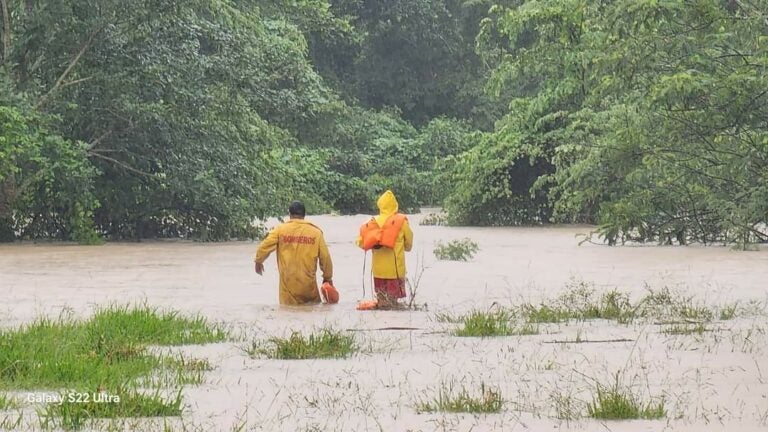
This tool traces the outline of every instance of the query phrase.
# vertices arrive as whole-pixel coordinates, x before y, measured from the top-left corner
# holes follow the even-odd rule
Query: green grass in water
[[[671,326],[663,330],[664,333],[670,335],[700,335],[709,330],[701,323],[695,323],[697,324],[675,325]]]
[[[448,312],[438,312],[434,314],[434,321],[442,323],[460,323],[464,321],[466,315],[452,313]]]
[[[437,395],[433,400],[419,402],[416,407],[418,412],[441,412],[464,413],[497,413],[501,411],[503,404],[503,400],[500,392],[489,388],[482,383],[479,396],[472,395],[465,387],[455,393],[451,385],[443,384],[439,390]]]
[[[507,311],[503,310],[497,310],[495,311],[473,311],[462,317],[462,327],[456,330],[454,334],[461,337],[486,337],[501,336],[524,335],[531,335],[538,334],[538,328],[528,324],[518,327],[514,321],[514,315]]]
[[[168,345],[197,344],[224,341],[228,335],[219,327],[211,325],[202,317],[183,317],[174,312],[162,312],[148,307],[100,309],[91,319],[85,321],[40,319],[30,324],[14,330],[0,331],[0,387],[14,389],[103,388],[110,389],[121,388],[125,382],[149,375],[164,364],[162,356],[151,354],[145,348],[149,345]]]
[[[49,418],[61,418],[63,428],[78,428],[83,419],[102,417],[122,417],[168,415],[178,415],[180,411],[180,393],[176,400],[166,401],[136,393],[134,389],[138,384],[157,383],[159,376],[163,386],[176,386],[199,383],[202,379],[201,367],[208,362],[167,355],[154,354],[146,349],[150,345],[171,345],[196,344],[225,341],[228,336],[222,328],[209,324],[203,316],[186,317],[174,312],[166,312],[146,306],[118,307],[113,306],[96,312],[94,316],[85,321],[63,319],[55,320],[42,318],[16,329],[0,331],[0,388],[25,390],[64,389],[69,393],[107,394],[120,396],[120,403],[84,403],[48,405],[46,409]]]
[[[0,430],[16,431],[21,429],[23,418],[23,413],[18,412],[14,414],[0,414]]]
[[[118,392],[113,394],[83,393],[62,393],[61,397],[63,401],[61,404],[48,404],[40,414],[41,424],[45,427],[57,426],[66,429],[79,429],[87,425],[94,418],[113,419],[131,417],[168,417],[181,415],[182,409],[182,396],[180,390],[170,398],[165,398],[158,392],[149,395],[133,392]],[[90,395],[86,401],[85,395]]]
[[[607,389],[598,389],[597,397],[591,402],[587,406],[589,416],[596,419],[613,420],[640,419],[656,419],[663,418],[666,414],[663,401],[661,401],[657,404],[650,403],[644,406],[636,400],[634,396],[617,388]]]
[[[19,405],[16,399],[12,397],[5,394],[0,394],[0,411],[10,410],[18,408]]]
[[[736,317],[738,312],[738,304],[733,304],[722,307],[719,312],[719,320],[730,320]]]
[[[305,336],[300,332],[294,331],[289,338],[274,337],[264,342],[255,341],[248,352],[252,357],[265,356],[269,358],[282,359],[340,358],[346,357],[358,350],[354,337],[332,329],[323,329],[318,332],[312,333]]]
[[[567,310],[559,307],[542,304],[537,306],[535,305],[527,304],[522,306],[522,314],[529,323],[558,323],[563,322],[576,317]]]
[[[549,303],[543,303],[538,305],[526,304],[521,306],[521,314],[529,323],[559,323],[571,320],[582,320],[599,319],[612,320],[622,323],[630,322],[635,316],[635,308],[630,302],[627,294],[614,290],[608,291],[597,297],[594,290],[585,285],[581,284],[565,293],[555,300]]]

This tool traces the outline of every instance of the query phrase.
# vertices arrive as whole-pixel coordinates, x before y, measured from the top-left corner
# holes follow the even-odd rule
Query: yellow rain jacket
[[[388,279],[392,279],[405,278],[406,274],[405,259],[405,252],[412,250],[413,238],[413,233],[407,220],[403,224],[397,236],[394,249],[383,247],[372,250],[372,268],[373,276],[377,278]],[[379,226],[383,227],[387,219],[398,212],[399,207],[396,198],[392,192],[388,190],[379,197],[377,204],[380,214],[374,217]],[[359,235],[356,242],[359,247],[363,248],[363,239]]]
[[[274,228],[260,244],[258,248],[254,259],[255,263],[263,263],[273,251],[277,250],[277,260],[280,277],[279,300],[282,305],[300,305],[310,303],[320,303],[321,300],[318,291],[316,276],[318,260],[323,273],[323,280],[332,280],[333,267],[329,251],[321,230],[311,223],[302,219],[291,219]]]

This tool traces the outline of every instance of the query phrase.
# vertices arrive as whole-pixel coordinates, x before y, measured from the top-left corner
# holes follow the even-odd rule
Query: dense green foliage
[[[492,4],[493,0],[331,0],[331,9],[336,16],[348,16],[356,31],[355,37],[344,40],[319,37],[313,33],[311,38],[312,58],[318,69],[349,100],[358,100],[365,106],[379,109],[385,107],[398,107],[406,120],[422,126],[435,117],[446,116],[469,120],[482,128],[490,128],[494,119],[501,113],[501,107],[496,105],[483,93],[483,86],[489,71],[475,52],[475,40],[480,22]]]
[[[258,236],[258,220],[283,213],[290,199],[304,199],[310,212],[372,212],[377,195],[389,187],[407,212],[425,205],[444,205],[452,224],[497,225],[578,222],[599,224],[598,234],[610,244],[628,241],[749,243],[768,240],[768,73],[768,3],[715,0],[621,0],[594,2],[583,0],[322,0],[287,2],[272,0],[158,1],[71,0],[0,0],[0,240],[51,238],[96,243],[105,238],[188,237],[207,241]]]
[[[470,147],[473,135],[470,125],[446,118],[426,118],[421,132],[400,117],[399,110],[372,102],[369,109],[339,90],[347,85],[318,74],[329,70],[309,60],[325,58],[321,51],[333,45],[357,47],[364,32],[326,2],[216,1],[127,2],[75,0],[50,3],[2,1],[0,92],[0,144],[0,237],[4,240],[47,237],[93,243],[105,235],[111,238],[184,237],[211,240],[256,236],[255,220],[283,213],[285,204],[294,198],[305,199],[312,211],[364,212],[374,210],[375,197],[387,187],[397,191],[405,210],[441,202],[448,189],[431,174],[437,160]],[[470,41],[464,41],[464,50],[472,54]]]
[[[545,222],[551,219],[601,224],[599,232],[610,244],[626,240],[747,242],[766,239],[765,225],[768,212],[768,73],[768,5],[764,3],[666,0],[592,2],[576,0],[545,0],[492,8],[479,37],[489,57],[499,58],[491,85],[495,91],[510,91],[515,95],[509,112],[482,145],[462,157],[455,170],[457,190],[447,201],[455,222],[485,224]]]

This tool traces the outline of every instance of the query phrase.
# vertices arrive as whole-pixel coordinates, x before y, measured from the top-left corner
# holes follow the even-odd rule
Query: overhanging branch
[[[36,108],[40,108],[48,99],[51,95],[61,88],[64,81],[91,45],[96,36],[106,27],[106,23],[101,25],[91,33],[88,39],[81,47],[79,51],[71,61],[67,67],[57,80],[51,89],[44,95],[40,99],[36,105]]]
[[[136,169],[127,164],[123,162],[108,156],[95,152],[89,151],[87,155],[101,159],[116,165],[130,172],[143,176],[158,180],[160,179],[157,175]]]

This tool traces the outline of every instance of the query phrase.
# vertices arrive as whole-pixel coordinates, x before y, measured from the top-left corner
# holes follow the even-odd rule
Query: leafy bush
[[[0,241],[11,241],[15,239],[48,238],[63,240],[72,240],[88,244],[98,243],[100,239],[94,226],[93,212],[100,205],[94,196],[94,178],[97,172],[87,158],[85,143],[72,142],[50,132],[47,125],[52,119],[12,107],[0,106],[0,208]]]
[[[621,3],[604,4],[588,2],[571,7],[555,1],[498,7],[484,23],[477,44],[489,58],[497,58],[500,51],[507,53],[496,66],[488,87],[496,94],[513,94],[508,115],[496,123],[496,130],[476,148],[461,156],[453,172],[456,189],[445,204],[456,224],[513,224],[547,221],[552,214],[559,221],[599,224],[597,232],[609,245],[629,241],[687,244],[691,242],[733,242],[745,248],[748,242],[767,242],[768,182],[766,171],[768,130],[765,119],[768,81],[763,65],[768,57],[768,48],[762,41],[765,25],[764,14],[753,8],[733,8],[723,2],[706,0],[680,10],[678,3],[651,3],[628,9]],[[664,45],[653,44],[661,33],[667,35]],[[581,28],[578,34],[564,30],[573,26]],[[630,66],[623,59],[638,59]]]
[[[447,221],[446,220],[446,216],[441,214],[429,213],[428,215],[424,216],[422,220],[420,221],[419,225],[428,226],[434,226],[445,225]]]
[[[551,211],[545,191],[533,189],[540,177],[551,173],[554,169],[549,161],[541,154],[543,150],[533,149],[525,145],[514,137],[500,137],[485,135],[477,146],[455,158],[450,163],[443,183],[451,185],[452,189],[445,199],[445,207],[449,215],[450,225],[496,226],[534,224],[550,222]]]
[[[472,258],[477,251],[479,251],[479,247],[477,243],[468,238],[466,238],[459,240],[454,240],[447,243],[439,242],[433,252],[438,260],[467,261]]]

